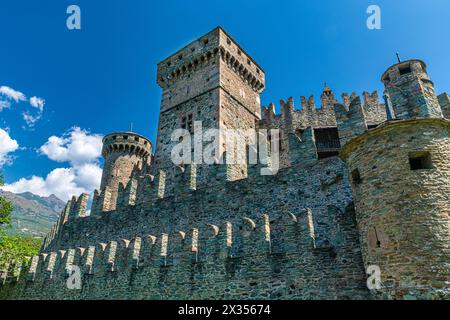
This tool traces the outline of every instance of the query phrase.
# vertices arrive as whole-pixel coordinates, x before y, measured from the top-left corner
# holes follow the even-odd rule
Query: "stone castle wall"
[[[361,96],[344,94],[340,103],[326,84],[320,99],[322,105],[317,109],[313,97],[301,99],[301,110],[296,110],[293,98],[280,102],[280,115],[276,115],[273,103],[260,111],[259,96],[265,86],[265,73],[227,33],[218,27],[158,64],[158,84],[163,88],[155,161],[139,152],[136,158],[110,156],[107,151],[104,177],[106,186],[94,192],[91,215],[86,216],[88,194],[70,200],[59,220],[45,239],[39,256],[33,257],[29,266],[10,265],[9,270],[0,273],[0,298],[57,299],[299,299],[441,298],[449,297],[449,170],[449,122],[441,116],[448,117],[450,99],[446,93],[437,97],[423,61],[411,60],[394,65],[383,75],[385,104],[381,103],[377,92],[365,93]],[[201,121],[204,129],[280,129],[280,142],[268,135],[269,144],[279,143],[281,170],[276,175],[262,176],[260,170],[265,165],[203,165],[194,163],[175,165],[171,162],[172,134],[175,129],[185,128],[192,133],[195,121]],[[66,285],[68,267],[78,265],[83,273],[81,290],[70,290]],[[380,266],[382,285],[376,292],[367,289],[366,268],[370,266]],[[226,158],[234,153],[220,136],[218,143]],[[237,144],[249,151],[254,149],[243,135],[237,137]]]
[[[224,183],[156,201],[153,206],[135,205],[97,216],[79,217],[63,225],[53,240],[41,253],[38,264],[19,278],[18,282],[11,278],[1,292],[3,298],[58,298],[75,299],[134,298],[187,299],[228,298],[334,299],[338,298],[367,299],[371,295],[365,285],[365,277],[347,174],[342,161],[336,157],[323,160],[307,167],[298,166],[282,170],[275,176],[252,176],[246,179]],[[73,253],[83,272],[82,291],[69,291],[65,285],[67,260]]]

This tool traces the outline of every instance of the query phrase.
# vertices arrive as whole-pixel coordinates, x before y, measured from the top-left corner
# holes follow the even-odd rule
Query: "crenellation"
[[[447,93],[443,93],[438,96],[438,100],[440,107],[441,107],[444,118],[449,119],[450,119],[450,97]]]
[[[357,136],[365,132],[368,128],[367,126],[365,112],[362,106],[360,97],[355,97],[357,98],[352,99],[348,108],[342,104],[336,104],[334,109],[336,114],[337,124],[340,142],[341,145],[345,145],[348,141]]]
[[[79,263],[85,268],[85,273],[88,274],[93,274],[94,272],[94,267],[95,253],[96,247],[94,246],[88,246],[88,248],[84,251],[78,250],[77,252],[80,260],[78,260],[83,262]]]
[[[136,205],[137,194],[138,182],[137,180],[132,178],[128,183],[126,187],[123,190],[123,197],[122,200],[119,196],[118,201],[118,202],[121,207],[132,206]],[[123,189],[123,184],[122,187]],[[120,192],[120,187],[119,190]]]
[[[41,256],[37,255],[32,257],[30,266],[28,270],[27,276],[27,280],[30,281],[34,281],[35,279],[40,257]]]
[[[68,221],[71,221],[78,218],[83,217],[86,215],[87,206],[89,198],[89,193],[85,193],[81,195],[78,198],[74,196],[70,202],[70,206],[69,204],[67,205],[71,207],[68,215]]]
[[[84,281],[100,281],[107,278],[109,272],[116,272],[120,278],[125,274],[131,274],[131,270],[139,268],[140,272],[145,272],[150,275],[156,272],[155,268],[160,270],[167,269],[167,274],[170,278],[173,273],[183,272],[187,266],[200,262],[206,263],[210,261],[215,264],[232,263],[238,259],[242,261],[249,259],[261,262],[259,254],[270,254],[272,238],[270,231],[270,220],[268,214],[263,214],[257,220],[244,216],[236,226],[236,232],[232,233],[233,224],[229,222],[222,223],[223,227],[212,228],[206,225],[200,229],[194,228],[186,234],[179,232],[171,235],[162,233],[158,240],[152,236],[147,237],[148,241],[140,248],[140,238],[136,238],[131,241],[123,240],[119,242],[113,241],[107,243],[98,243],[95,249],[94,267],[95,271],[92,278],[83,277]],[[288,241],[282,246],[284,254],[296,252],[296,246],[291,244],[291,240],[296,242],[304,236],[297,229],[298,222],[294,222],[291,216],[285,215],[284,223],[277,226],[285,228],[287,232],[284,240],[280,237],[281,241]],[[52,268],[53,272],[58,271],[62,275],[66,274],[66,268]],[[201,235],[208,230],[213,231],[213,237]],[[44,281],[46,277],[38,274],[37,283]],[[60,275],[54,274],[53,279],[59,279]],[[55,280],[54,284],[47,283],[51,286],[60,284]],[[156,279],[154,279],[151,285],[157,285]],[[82,263],[80,259],[76,259],[76,263]],[[46,266],[50,270],[51,261]],[[137,264],[138,260],[145,262]],[[53,257],[54,252],[48,254]],[[145,255],[149,259],[144,259]]]
[[[281,117],[282,119],[283,126],[287,132],[291,132],[294,128],[293,127],[293,122],[294,112],[295,108],[293,99],[291,96],[286,102],[282,100],[280,100]]]
[[[116,254],[115,255],[114,270],[117,271],[122,272],[125,270],[129,270],[131,267],[130,262],[130,258],[132,253],[130,245],[132,241],[132,240],[125,239],[121,239],[121,240],[117,242]]]
[[[58,258],[60,261],[60,271],[64,273],[67,273],[68,268],[72,265],[76,264],[79,262],[78,261],[74,259],[77,257],[76,252],[77,254],[76,249],[72,248],[65,250],[59,250],[60,254],[59,254]]]
[[[316,220],[312,209],[310,208],[306,208],[303,212],[304,218],[307,228],[307,233],[309,237],[309,241],[312,246],[312,248],[316,248],[316,241],[317,237],[316,232]]]
[[[128,257],[129,263],[132,269],[137,269],[140,267],[140,263],[142,250],[143,240],[142,242],[142,237],[136,237],[131,240],[129,247],[130,253]]]
[[[363,92],[363,106],[367,124],[370,125],[377,125],[386,121],[387,120],[386,107],[385,105],[380,103],[378,92],[376,91],[371,93]]]
[[[141,252],[139,260],[139,267],[150,264],[151,258],[155,255],[157,250],[156,245],[157,237],[153,235],[147,235],[142,238],[142,241],[143,239],[141,246]]]
[[[108,243],[98,242],[95,246],[94,254],[92,264],[92,274],[96,275],[102,273],[105,269],[105,267],[109,261],[108,260],[108,255],[106,250],[108,246]]]
[[[314,163],[318,160],[318,157],[315,139],[314,130],[312,127],[310,127],[304,130],[301,137],[297,136],[297,134],[293,132],[288,135],[289,149],[289,158],[291,165],[299,165],[306,166],[310,165]]]

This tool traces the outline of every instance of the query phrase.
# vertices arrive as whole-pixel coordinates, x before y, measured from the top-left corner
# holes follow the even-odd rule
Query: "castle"
[[[159,63],[157,81],[162,90],[156,153],[152,155],[153,143],[146,138],[133,132],[117,132],[106,136],[103,141],[104,170],[100,190],[95,191],[90,214],[86,214],[89,194],[84,194],[69,201],[58,222],[46,237],[40,253],[25,266],[13,262],[0,275],[0,298],[7,299],[444,299],[450,296],[450,97],[445,93],[437,96],[423,61],[415,60],[403,61],[389,67],[382,77],[385,88],[383,104],[377,93],[363,93],[363,97],[344,94],[339,102],[328,85],[324,88],[318,108],[313,97],[301,99],[301,109],[295,109],[293,99],[280,102],[281,115],[277,115],[273,104],[261,108],[260,95],[265,87],[265,72],[224,30],[218,27]],[[280,139],[268,142],[280,144],[280,170],[274,175],[260,175],[261,164],[173,164],[171,160],[171,133],[179,127],[192,132],[197,121],[201,121],[204,128],[239,129],[280,129]],[[79,266],[80,284],[75,289],[67,284],[74,275],[72,266]],[[370,284],[368,279],[378,267],[380,281]],[[218,141],[224,155],[230,152],[222,142]]]

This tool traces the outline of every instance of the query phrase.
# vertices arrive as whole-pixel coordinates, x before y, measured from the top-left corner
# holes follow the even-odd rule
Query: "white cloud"
[[[75,172],[75,177],[74,182],[79,186],[86,190],[91,192],[94,190],[99,188],[102,175],[102,168],[96,163],[88,163],[81,165],[73,168]]]
[[[0,100],[0,113],[3,109],[10,108],[11,104],[9,101],[4,100]]]
[[[97,134],[92,134],[78,127],[74,127],[67,133],[60,137],[54,136],[50,137],[46,143],[39,149],[40,153],[47,156],[48,158],[57,162],[70,162],[73,167],[87,163],[96,162],[101,155],[102,143],[102,136]]]
[[[78,195],[86,191],[88,191],[81,186],[77,185],[76,181],[76,173],[74,168],[59,168],[50,172],[45,179],[41,177],[34,176],[29,179],[22,178],[14,183],[5,185],[2,189],[12,192],[17,193],[29,192],[41,196],[50,196],[52,193],[62,200],[67,201],[74,195]]]
[[[0,94],[5,97],[5,98],[14,100],[16,103],[20,101],[26,101],[26,96],[21,92],[13,89],[7,86],[0,86]]]
[[[29,101],[31,106],[33,106],[35,108],[40,109],[38,110],[42,113],[44,108],[45,102],[45,100],[44,99],[39,97],[34,96],[32,97],[31,97]]]
[[[28,126],[30,128],[34,127],[34,126],[37,121],[41,119],[42,115],[41,113],[40,113],[35,116],[31,115],[28,111],[22,113],[22,116],[24,120]]]
[[[13,183],[4,186],[2,189],[16,193],[29,192],[42,196],[47,196],[54,194],[59,198],[65,201],[69,200],[73,195],[77,196],[85,192],[90,193],[99,188],[102,174],[99,159],[101,155],[102,141],[102,136],[97,134],[92,134],[78,127],[76,127],[59,137],[55,136],[50,137],[44,145],[40,147],[39,151],[42,155],[46,155],[49,159],[60,163],[65,162],[69,163],[71,167],[65,168],[57,168],[50,172],[45,178],[36,176],[32,176],[30,179],[23,178]]]
[[[0,167],[11,162],[11,157],[9,154],[15,151],[19,148],[17,141],[11,138],[8,132],[3,129],[0,128]]]
[[[11,102],[14,101],[17,103],[21,102],[28,101],[30,106],[34,108],[33,111],[27,110],[22,113],[22,117],[26,123],[29,129],[32,129],[37,122],[41,119],[44,111],[45,101],[43,98],[35,96],[32,97],[28,100],[25,94],[10,87],[6,86],[0,86],[0,112],[4,109],[11,107]]]

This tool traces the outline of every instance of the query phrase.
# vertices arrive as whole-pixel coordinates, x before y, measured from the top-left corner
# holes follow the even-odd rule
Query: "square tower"
[[[155,168],[163,170],[168,174],[166,181],[170,189],[170,175],[173,170],[174,165],[171,160],[171,152],[175,143],[171,141],[171,135],[175,129],[186,129],[193,133],[195,121],[201,121],[203,129],[254,129],[261,114],[260,95],[265,86],[265,74],[261,68],[222,28],[218,27],[196,40],[158,64],[157,82],[163,90],[162,94],[157,142],[155,158]],[[235,166],[227,171],[228,180],[236,180],[246,176],[246,168]],[[207,174],[211,166],[202,166],[197,171],[197,185],[200,186],[208,182],[210,175]],[[226,149],[224,141],[220,141],[219,145]]]

